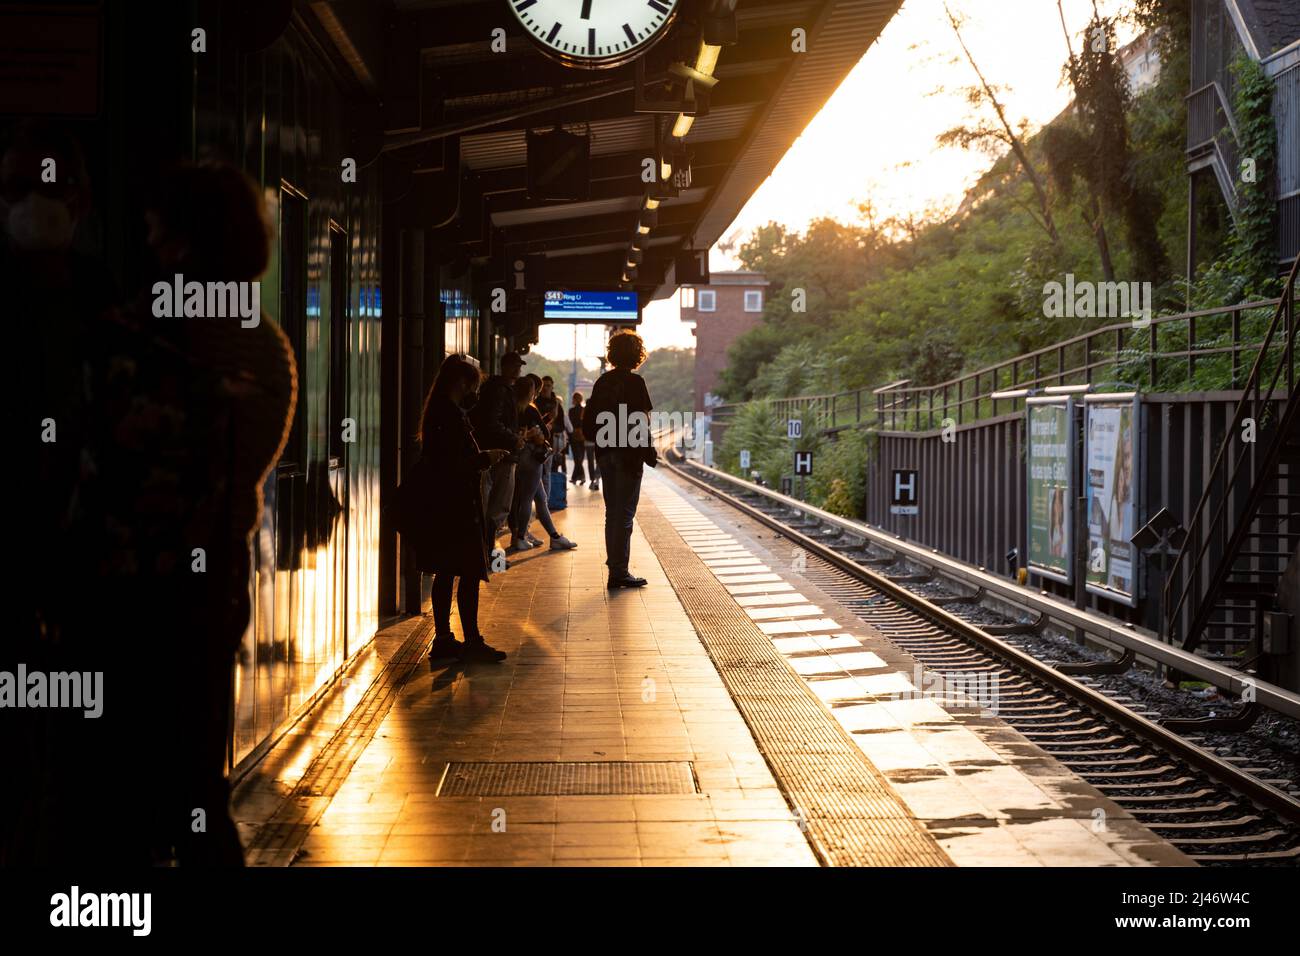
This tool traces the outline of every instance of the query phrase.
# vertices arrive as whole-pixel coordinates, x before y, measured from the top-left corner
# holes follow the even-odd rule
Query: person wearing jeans
[[[516,495],[510,523],[512,535],[511,550],[516,551],[538,546],[541,542],[532,538],[528,531],[534,509],[539,521],[550,537],[552,550],[569,550],[577,546],[557,530],[550,512],[548,500],[543,484],[547,477],[546,465],[550,459],[538,460],[532,456],[531,446],[520,453],[521,459],[516,468],[516,485],[519,491]],[[519,547],[521,541],[528,547]]]
[[[596,381],[583,418],[583,432],[595,447],[595,456],[604,480],[605,530],[609,589],[643,587],[646,579],[632,575],[629,569],[630,543],[639,496],[644,464],[657,465],[657,455],[650,437],[649,416],[652,406],[645,380],[633,371],[645,361],[646,352],[642,338],[630,331],[619,331],[609,341],[607,359],[612,368]]]
[[[606,509],[605,540],[609,573],[609,588],[645,586],[645,579],[631,575],[629,570],[630,542],[639,500],[643,471],[643,462],[620,454],[620,450],[597,454],[604,480],[603,495]]]
[[[584,407],[582,394],[575,392],[573,396],[573,405],[568,412],[571,426],[571,444],[574,462],[574,468],[570,479],[573,484],[581,484],[586,482],[589,473],[591,479],[590,490],[599,490],[599,479],[600,475],[595,456],[596,452],[594,441],[588,439],[583,430]],[[584,472],[584,455],[587,467]]]
[[[546,432],[541,415],[533,402],[539,383],[535,376],[528,375],[516,380],[515,387],[517,421],[524,432],[524,444],[518,455],[515,480],[515,490],[510,519],[511,542],[508,553],[530,550],[542,543],[528,533],[534,507],[543,526],[550,536],[552,550],[570,550],[577,545],[559,533],[552,520],[543,483],[548,477],[547,466],[550,459],[549,447],[545,439]]]
[[[485,471],[481,480],[481,491],[487,525],[494,538],[505,527],[514,495],[515,469],[514,453],[522,446],[517,430],[514,383],[519,378],[524,362],[516,352],[507,352],[500,360],[501,374],[489,377],[479,390],[478,400],[469,415],[476,440],[483,450],[500,449],[510,453]]]

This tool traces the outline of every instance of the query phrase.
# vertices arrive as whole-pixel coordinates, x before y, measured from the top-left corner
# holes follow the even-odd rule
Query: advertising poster
[[[1136,602],[1135,570],[1138,562],[1130,540],[1136,530],[1136,491],[1137,487],[1136,424],[1138,420],[1135,396],[1128,394],[1120,397],[1110,396],[1086,403],[1085,473],[1087,508],[1088,547],[1086,584],[1089,590],[1131,604]]]
[[[1067,583],[1072,579],[1071,537],[1073,507],[1072,470],[1071,464],[1073,405],[1070,400],[1037,402],[1032,400],[1027,404],[1028,518],[1028,570],[1042,576]]]

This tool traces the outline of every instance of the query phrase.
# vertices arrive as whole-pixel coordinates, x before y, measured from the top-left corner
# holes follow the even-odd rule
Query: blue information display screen
[[[638,322],[638,297],[636,292],[583,291],[557,291],[545,291],[543,318],[550,321],[573,323],[590,322],[605,323]]]

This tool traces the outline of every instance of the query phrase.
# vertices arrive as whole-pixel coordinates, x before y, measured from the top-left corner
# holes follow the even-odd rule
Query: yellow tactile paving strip
[[[638,518],[642,529],[664,567],[671,569],[670,579],[693,625],[791,804],[806,823],[808,835],[824,862],[838,866],[948,866],[950,861],[930,835],[894,795],[887,782],[775,648],[771,637],[739,610],[733,597],[652,502],[643,497]]]
[[[804,568],[812,572],[817,561],[756,523],[659,473],[644,491],[735,602],[737,610],[747,615],[863,752],[895,794],[956,865],[1110,866],[1189,865],[1189,859],[998,718],[996,695],[984,704],[919,690],[929,686],[914,659],[816,585]]]

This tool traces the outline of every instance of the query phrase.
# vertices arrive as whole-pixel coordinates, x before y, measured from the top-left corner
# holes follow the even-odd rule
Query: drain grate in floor
[[[453,762],[448,764],[438,790],[438,796],[554,796],[577,795],[680,794],[699,793],[691,761],[540,762]]]

